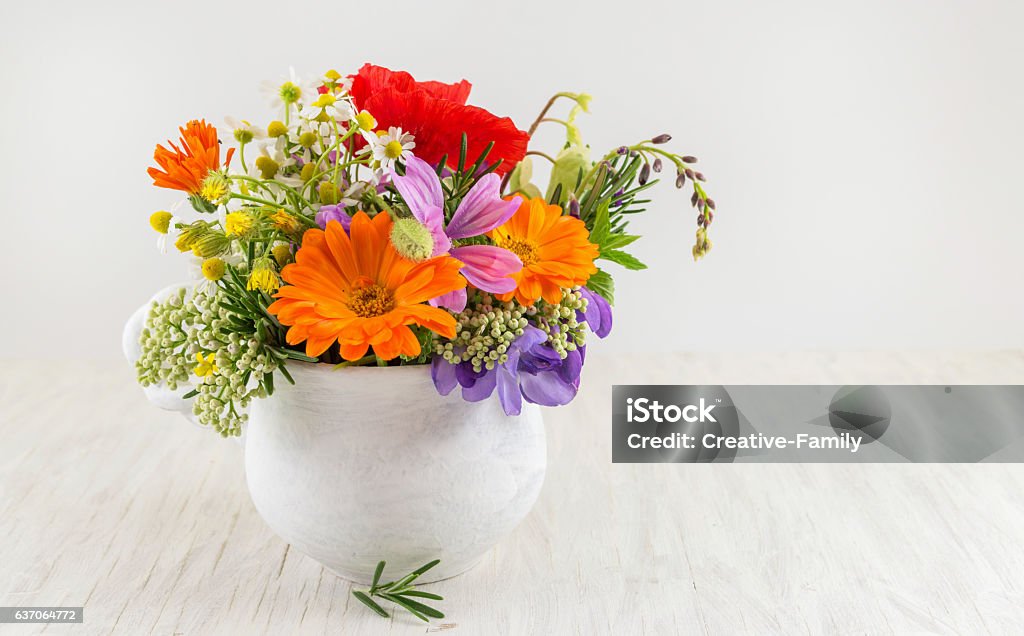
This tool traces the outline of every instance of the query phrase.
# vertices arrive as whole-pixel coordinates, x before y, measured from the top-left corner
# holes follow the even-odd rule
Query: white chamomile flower
[[[169,211],[161,210],[151,215],[150,220],[151,227],[157,232],[158,236],[156,243],[158,248],[161,253],[166,253],[168,238],[172,229],[179,223],[188,223],[195,219],[189,219],[183,218],[179,211],[187,199],[180,199],[171,206]]]
[[[338,96],[345,95],[350,91],[352,84],[352,78],[347,76],[343,76],[333,69],[326,72],[321,79],[323,84],[333,93]]]
[[[365,182],[357,181],[347,188],[339,200],[339,204],[347,208],[354,207],[358,204],[362,194],[367,185]]]
[[[299,154],[301,159],[305,162],[311,161],[312,153],[322,154],[324,146],[324,126],[314,120],[300,119],[299,123],[289,131],[287,138],[287,146],[291,154]],[[329,125],[326,130],[329,136]]]
[[[367,132],[362,133],[368,144],[364,152],[370,152],[373,158],[379,165],[382,170],[387,170],[393,167],[400,158],[404,162],[412,154],[412,150],[416,145],[412,134],[403,132],[400,127],[390,127],[387,132],[381,131],[377,133]]]
[[[283,170],[298,163],[290,153],[286,153],[287,141],[283,136],[272,142],[264,142],[259,145],[259,154],[253,164],[249,167],[248,176],[258,179],[269,181],[275,179],[280,180]]]
[[[243,119],[236,119],[232,117],[226,117],[225,121],[232,132],[234,139],[240,144],[244,145],[256,140],[260,140],[266,138],[266,133],[264,129],[253,125],[248,121]]]
[[[286,113],[300,108],[300,106],[316,99],[317,91],[311,82],[306,81],[295,73],[294,68],[290,67],[288,76],[283,77],[277,81],[268,80],[261,83],[261,89],[270,96],[270,105],[275,108],[284,106]]]
[[[375,129],[377,125],[377,121],[370,112],[363,110],[356,114],[354,114],[351,120],[351,124],[357,127],[361,134],[372,133]]]
[[[321,121],[327,120],[340,121],[348,121],[353,117],[354,109],[349,99],[328,92],[319,95],[307,105],[303,112],[304,117]]]

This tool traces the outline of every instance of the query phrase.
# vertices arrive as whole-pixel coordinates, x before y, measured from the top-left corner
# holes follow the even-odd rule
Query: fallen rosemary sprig
[[[426,622],[431,618],[445,618],[443,613],[414,599],[444,600],[442,596],[417,590],[413,583],[418,577],[438,564],[440,560],[433,560],[398,580],[386,583],[379,583],[385,566],[385,561],[380,561],[377,566],[370,589],[366,591],[353,590],[352,595],[380,616],[387,618],[389,614],[375,601],[371,597],[375,596],[391,602],[405,609],[418,618]]]

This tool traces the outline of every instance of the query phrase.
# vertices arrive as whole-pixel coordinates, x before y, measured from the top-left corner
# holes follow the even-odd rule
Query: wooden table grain
[[[350,585],[284,544],[264,525],[247,497],[241,447],[147,404],[125,363],[6,361],[0,368],[0,606],[84,606],[84,625],[0,625],[0,633],[137,634],[414,634],[445,632],[468,634],[1019,633],[1024,617],[1024,467],[1016,465],[613,465],[610,461],[610,384],[618,383],[1024,383],[1024,353],[1003,353],[699,354],[655,356],[590,355],[580,398],[569,407],[547,411],[550,468],[539,502],[527,520],[472,572],[425,588],[443,595],[446,618],[426,625],[403,613],[383,620],[350,598]]]

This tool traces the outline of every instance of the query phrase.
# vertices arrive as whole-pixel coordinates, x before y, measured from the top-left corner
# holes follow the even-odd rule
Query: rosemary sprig
[[[395,581],[380,584],[380,578],[386,565],[386,561],[380,561],[377,566],[370,589],[365,591],[352,590],[352,595],[380,616],[387,618],[390,614],[371,597],[385,599],[406,610],[424,622],[429,622],[430,618],[444,618],[444,614],[438,610],[414,599],[444,600],[442,596],[435,594],[416,590],[413,583],[418,577],[438,564],[440,560],[433,560],[407,575]]]

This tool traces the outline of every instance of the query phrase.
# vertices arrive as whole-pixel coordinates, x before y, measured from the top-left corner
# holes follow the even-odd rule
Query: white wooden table
[[[230,634],[285,633],[409,634],[448,630],[462,634],[825,633],[1019,633],[1024,620],[1024,465],[613,465],[610,461],[609,385],[614,383],[1024,383],[1024,354],[998,354],[682,355],[664,358],[591,355],[581,396],[570,408],[548,410],[550,469],[539,503],[528,519],[479,566],[463,576],[426,587],[445,596],[446,618],[427,626],[404,614],[382,620],[350,597],[350,586],[276,538],[257,515],[246,493],[241,447],[148,405],[124,363],[0,364],[0,606],[85,606],[84,625],[0,626],[0,633]]]

